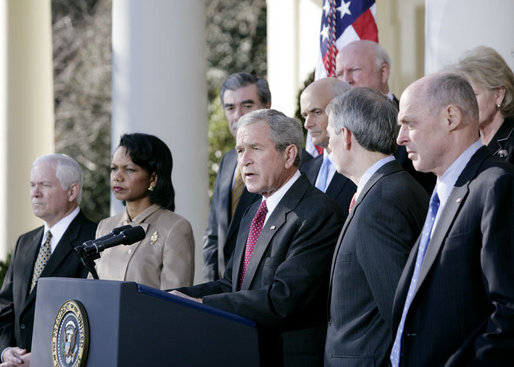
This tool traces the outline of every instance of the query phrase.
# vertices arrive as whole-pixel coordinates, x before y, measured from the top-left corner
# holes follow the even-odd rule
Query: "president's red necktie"
[[[260,234],[261,233],[268,209],[267,210],[266,200],[263,200],[260,205],[257,212],[252,220],[250,230],[246,244],[245,253],[239,281],[239,289],[240,289],[247,271],[250,260],[254,249]]]

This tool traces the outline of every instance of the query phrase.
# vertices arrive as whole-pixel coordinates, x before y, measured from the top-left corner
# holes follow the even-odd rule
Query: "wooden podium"
[[[159,290],[131,282],[62,278],[41,278],[38,284],[31,361],[32,367],[67,366],[111,367],[152,366],[233,366],[258,367],[259,361],[258,332],[253,321],[231,313],[175,296]],[[71,361],[79,347],[82,354],[81,363]],[[81,309],[77,318],[77,307]]]

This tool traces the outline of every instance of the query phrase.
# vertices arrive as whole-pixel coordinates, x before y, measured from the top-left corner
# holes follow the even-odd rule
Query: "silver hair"
[[[378,152],[389,155],[394,154],[397,148],[396,139],[399,128],[397,122],[398,111],[395,104],[391,101],[382,93],[374,89],[366,87],[360,87],[352,89],[341,95],[334,98],[328,105],[326,109],[330,123],[338,135],[343,127],[351,131],[358,143],[364,148],[369,151]]]
[[[78,184],[79,188],[78,194],[76,200],[77,205],[80,204],[82,196],[83,178],[83,173],[79,164],[72,158],[64,154],[48,154],[37,157],[32,164],[32,169],[36,166],[43,163],[49,163],[55,167],[56,175],[57,178],[60,182],[63,189],[66,190],[73,184]]]
[[[457,74],[444,72],[436,75],[428,80],[425,91],[427,107],[434,112],[434,116],[440,113],[441,109],[451,104],[456,105],[464,115],[469,117],[474,121],[478,121],[479,112],[476,97],[470,83],[464,77]]]
[[[268,125],[270,129],[270,138],[278,151],[284,151],[288,146],[292,144],[296,145],[298,152],[297,156],[294,162],[295,167],[299,167],[301,159],[301,154],[303,142],[303,133],[301,125],[297,119],[288,117],[283,113],[273,109],[262,109],[250,112],[242,116],[238,122],[238,128],[262,121]]]

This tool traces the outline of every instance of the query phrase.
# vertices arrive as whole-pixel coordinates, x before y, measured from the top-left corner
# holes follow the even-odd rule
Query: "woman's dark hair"
[[[124,134],[120,140],[119,147],[124,147],[133,162],[147,171],[150,175],[155,172],[157,176],[157,182],[153,191],[149,191],[149,197],[152,204],[158,204],[174,212],[175,206],[174,199],[175,193],[171,179],[171,175],[173,166],[172,154],[167,145],[161,140],[155,136],[142,133],[134,133],[132,134]]]

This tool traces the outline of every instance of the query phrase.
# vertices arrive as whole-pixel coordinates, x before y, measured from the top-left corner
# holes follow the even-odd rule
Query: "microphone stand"
[[[99,279],[97,272],[95,268],[95,260],[101,257],[99,253],[89,253],[84,249],[94,241],[86,241],[85,243],[74,248],[75,251],[79,257],[80,257],[81,261],[88,271],[93,277],[93,279]]]

